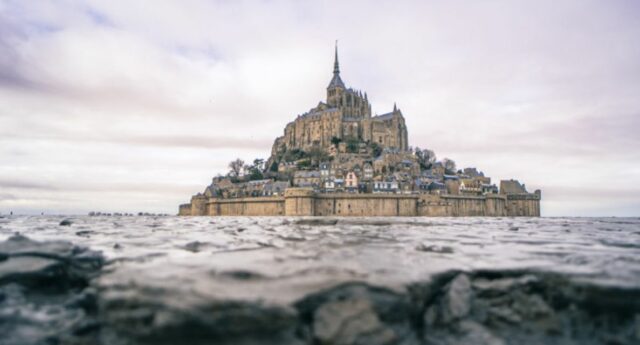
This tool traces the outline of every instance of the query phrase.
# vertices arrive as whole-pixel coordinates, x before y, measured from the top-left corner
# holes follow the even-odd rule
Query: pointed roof
[[[335,51],[334,68],[333,73],[333,77],[328,87],[329,88],[340,87],[344,89],[345,87],[344,83],[343,82],[340,77],[339,63],[338,58],[338,53],[337,42],[336,40]]]

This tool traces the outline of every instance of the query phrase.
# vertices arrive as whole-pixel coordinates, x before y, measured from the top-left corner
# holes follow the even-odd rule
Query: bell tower
[[[339,107],[343,106],[342,102],[343,98],[343,94],[346,88],[343,82],[340,77],[339,63],[338,58],[338,53],[337,42],[336,40],[335,51],[333,77],[327,89],[327,104],[333,107]]]

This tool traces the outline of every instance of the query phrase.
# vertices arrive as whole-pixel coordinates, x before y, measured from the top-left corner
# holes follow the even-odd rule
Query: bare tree
[[[436,161],[436,156],[433,150],[427,149],[422,150],[418,147],[416,147],[415,150],[415,154],[420,164],[425,167],[428,167]]]
[[[442,161],[442,163],[445,169],[451,172],[455,172],[456,170],[456,162],[448,158],[444,158]]]
[[[235,160],[230,162],[228,166],[230,170],[229,172],[229,176],[234,177],[239,177],[244,167],[244,161],[239,158]]]

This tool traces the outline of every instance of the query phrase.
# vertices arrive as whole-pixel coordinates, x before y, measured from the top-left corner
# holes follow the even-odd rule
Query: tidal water
[[[188,217],[41,217],[0,217],[0,335],[0,344],[640,344],[640,218],[396,218]]]

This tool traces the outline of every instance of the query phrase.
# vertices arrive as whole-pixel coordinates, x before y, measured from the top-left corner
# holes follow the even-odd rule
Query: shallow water
[[[560,316],[554,318],[576,323],[574,315],[565,316],[563,306],[548,290],[570,286],[608,291],[615,297],[640,290],[640,218],[348,218],[332,219],[277,217],[221,218],[199,217],[71,217],[71,226],[59,226],[63,217],[0,217],[0,242],[17,233],[37,241],[67,241],[102,253],[106,261],[97,277],[91,279],[90,288],[96,296],[97,311],[88,314],[101,326],[89,333],[91,341],[106,343],[172,343],[189,333],[192,341],[206,339],[232,343],[269,343],[261,334],[280,334],[271,343],[416,343],[464,343],[464,336],[472,334],[477,344],[484,334],[488,343],[581,343],[610,341],[609,337],[625,333],[614,340],[622,343],[640,340],[640,310],[631,302],[629,310],[610,309],[600,312],[626,327],[624,331],[587,325],[587,333],[605,337],[601,339],[564,330],[569,326],[557,320],[552,332],[533,329],[529,338],[510,341],[526,331],[518,320],[526,317],[521,313],[500,324],[489,317],[502,309],[485,306],[483,279],[519,279],[528,275],[546,283],[545,288],[527,288],[526,294],[539,296]],[[460,297],[472,307],[463,307],[463,314],[451,318],[445,302],[455,281],[454,276],[469,276],[471,283],[460,283],[473,297]],[[408,309],[404,327],[385,320],[402,311],[385,314],[379,310],[379,292],[400,298]],[[352,325],[345,330],[341,310],[359,309],[374,311],[364,330]],[[347,306],[326,306],[335,290],[347,295],[337,299],[357,302]],[[252,307],[239,315],[220,306],[221,302]],[[438,301],[433,323],[424,316],[435,297]],[[435,289],[443,290],[428,298],[417,297],[415,290]],[[142,313],[146,318],[139,330],[125,325],[129,322],[143,322],[133,316]],[[233,313],[233,327],[214,324]],[[244,323],[259,324],[259,320],[265,321],[267,326],[243,326],[237,331],[225,331]],[[515,300],[510,296],[505,312],[513,314]],[[342,327],[320,322],[327,314]],[[217,310],[225,311],[214,320],[205,315]],[[360,286],[364,291],[354,292],[343,286]],[[13,340],[29,339],[17,334]],[[586,306],[573,302],[578,309]]]

